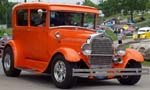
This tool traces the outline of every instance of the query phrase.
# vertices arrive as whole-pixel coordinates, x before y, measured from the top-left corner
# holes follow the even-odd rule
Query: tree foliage
[[[128,12],[130,12],[131,16],[133,13],[133,11],[138,10],[145,10],[148,5],[146,7],[146,5],[149,0],[106,0],[108,1],[101,2],[99,5],[100,8],[102,9],[106,16],[115,15],[113,14],[121,13],[121,9],[122,10],[127,13]]]
[[[150,10],[150,0],[146,3],[146,10]]]
[[[7,23],[11,24],[11,15],[12,7],[16,4],[9,2],[7,1],[9,0],[0,0],[0,24],[7,24],[5,23],[9,24]]]
[[[98,8],[98,5],[94,3],[90,0],[85,0],[83,3],[83,5],[94,7]]]

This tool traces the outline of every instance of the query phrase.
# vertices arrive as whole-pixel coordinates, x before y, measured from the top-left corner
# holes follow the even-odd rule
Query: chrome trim
[[[53,73],[56,80],[56,81],[60,83],[64,81],[66,77],[66,72],[67,74],[65,63],[62,61],[57,61],[55,64],[54,69],[54,73]]]
[[[87,40],[87,44],[91,44],[92,40],[96,37],[103,34],[99,33],[95,33],[97,34],[92,34],[90,35],[90,39]]]
[[[4,67],[6,71],[9,71],[11,68],[11,58],[10,54],[7,53],[4,58]]]
[[[112,54],[91,54],[88,56],[112,56]]]
[[[149,75],[150,73],[150,69],[148,68],[141,68],[143,69],[139,68],[112,68],[114,69],[110,68],[106,68],[104,69],[73,69],[73,76],[85,77],[92,76],[115,76],[130,75]]]
[[[60,26],[48,27],[51,29],[64,28],[75,28],[75,30],[79,28],[84,29],[86,29],[90,31],[97,31],[94,29],[89,29],[85,27],[78,26],[74,26],[64,25],[65,26]]]

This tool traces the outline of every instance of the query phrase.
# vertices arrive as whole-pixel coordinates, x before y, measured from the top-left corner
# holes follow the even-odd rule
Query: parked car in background
[[[11,36],[10,38],[6,32],[5,34],[4,32],[3,37],[0,38],[0,57],[2,57],[4,47],[6,43],[10,40],[11,40]]]
[[[143,69],[141,64],[144,60],[143,56],[135,50],[131,49],[120,49],[114,48],[112,39],[108,36],[104,34],[100,33],[96,33],[97,20],[99,15],[99,11],[95,8],[87,6],[75,5],[54,4],[46,3],[37,3],[33,2],[31,3],[24,3],[18,4],[13,8],[12,17],[12,23],[13,33],[12,40],[6,43],[4,49],[4,53],[2,59],[2,64],[4,72],[8,76],[15,77],[19,76],[22,70],[29,70],[34,72],[37,74],[47,73],[47,74],[51,75],[52,80],[56,86],[56,87],[61,88],[71,88],[76,82],[79,77],[93,79],[98,79],[100,80],[116,78],[121,84],[129,85],[133,85],[137,83],[145,70],[144,74],[148,74],[149,69]],[[89,23],[88,20],[92,23],[90,28],[83,27],[87,23]]]
[[[139,28],[138,32],[134,34],[133,35],[133,39],[143,39],[150,38],[150,27],[141,27],[143,28]]]
[[[132,36],[133,34],[133,32],[129,30],[124,30],[125,37],[126,36]]]

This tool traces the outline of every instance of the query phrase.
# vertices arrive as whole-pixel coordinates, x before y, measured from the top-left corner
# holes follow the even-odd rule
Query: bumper
[[[98,76],[107,76],[105,77],[110,76],[115,76],[130,75],[146,75],[150,74],[150,69],[148,68],[141,68],[143,69],[139,68],[125,68],[127,69],[123,68],[115,68],[111,69],[113,68],[109,69],[110,68],[106,69],[73,69],[73,76],[84,77],[95,76],[93,77]]]
[[[133,39],[145,39],[147,37],[144,35],[139,34],[141,35],[133,35]]]

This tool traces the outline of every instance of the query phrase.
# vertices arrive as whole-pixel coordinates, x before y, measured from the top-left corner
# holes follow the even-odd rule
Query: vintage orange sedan
[[[82,77],[92,79],[107,79],[116,78],[121,84],[130,85],[136,84],[139,81],[142,74],[148,74],[148,69],[142,69],[141,62],[144,62],[143,56],[138,52],[134,50],[130,49],[119,50],[117,49],[115,50],[113,46],[113,41],[106,35],[102,33],[96,33],[97,19],[99,15],[99,11],[95,8],[86,6],[70,5],[57,4],[43,3],[38,3],[34,2],[32,3],[24,3],[14,6],[12,14],[13,32],[13,38],[5,45],[4,52],[2,60],[3,69],[6,75],[14,77],[19,76],[22,70],[29,70],[34,72],[37,74],[46,73],[50,74],[55,85],[59,88],[71,88],[77,80],[78,77]]]

